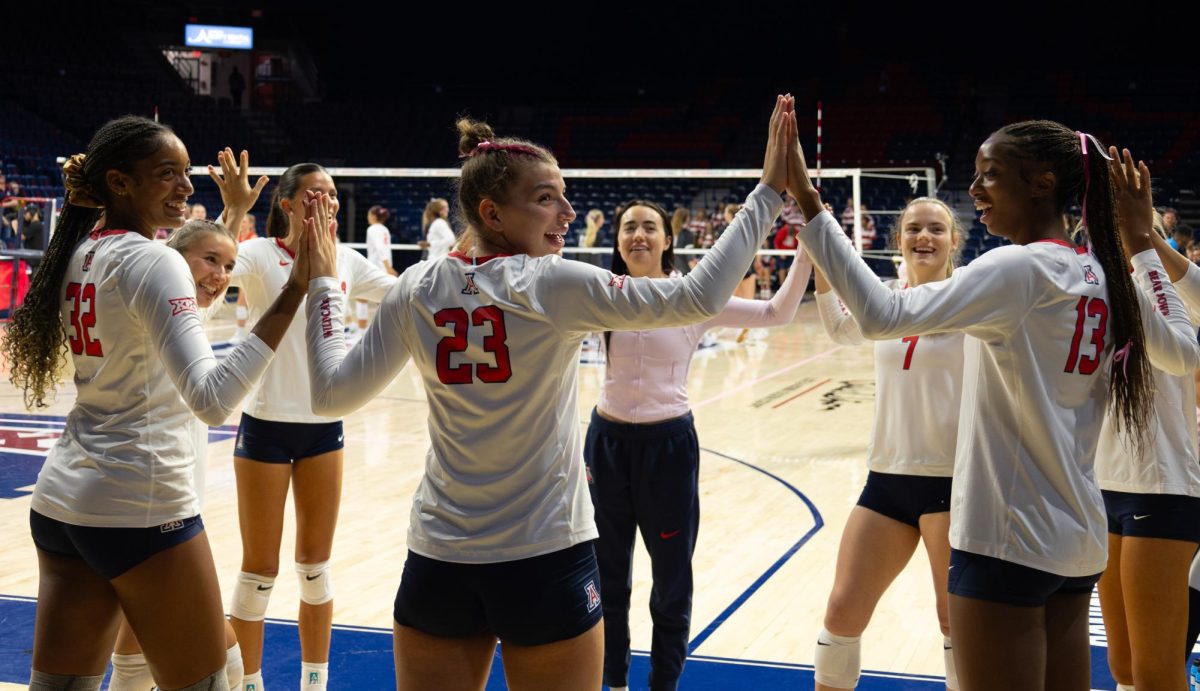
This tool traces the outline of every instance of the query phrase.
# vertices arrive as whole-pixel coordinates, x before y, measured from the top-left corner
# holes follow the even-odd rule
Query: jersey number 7
[[[96,317],[94,311],[94,305],[96,290],[95,284],[82,284],[74,282],[67,284],[66,299],[73,301],[69,319],[75,333],[67,335],[72,352],[77,355],[84,354],[90,356],[103,357],[102,344],[97,340],[93,340],[88,330],[96,326]]]
[[[511,366],[506,340],[504,312],[494,305],[475,308],[469,318],[464,308],[445,308],[434,314],[434,321],[440,327],[450,326],[453,330],[453,335],[445,337],[438,342],[436,352],[436,364],[439,380],[444,384],[468,384],[473,382],[472,367],[475,375],[483,383],[506,383],[511,376]],[[465,352],[468,347],[468,330],[471,325],[480,326],[491,323],[491,334],[483,337],[482,343],[484,351],[494,356],[496,365],[464,362],[451,367],[451,354]]]

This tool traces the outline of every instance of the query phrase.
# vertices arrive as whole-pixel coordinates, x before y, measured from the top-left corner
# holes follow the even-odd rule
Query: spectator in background
[[[773,249],[795,251],[798,246],[796,235],[806,223],[806,219],[794,200],[789,197],[781,214],[782,223],[778,228],[773,239]],[[782,285],[791,266],[794,256],[775,256],[778,285]]]
[[[1187,258],[1193,263],[1200,264],[1200,241],[1192,240],[1187,247]]]
[[[256,218],[251,214],[248,213],[243,216],[238,232],[237,241],[240,243],[258,237],[256,226]]]
[[[190,207],[189,220],[207,220],[207,211],[205,206],[199,202]]]
[[[711,223],[707,219],[707,215],[702,208],[697,208],[691,214],[691,219],[687,225],[694,238],[694,246],[700,248],[711,248],[714,242]]]
[[[41,218],[41,209],[35,202],[25,205],[24,212],[24,224],[20,231],[21,247],[28,249],[42,250],[43,225]]]
[[[1161,215],[1162,215],[1163,226],[1169,237],[1172,234],[1179,222],[1177,209],[1169,207],[1164,207]]]
[[[236,108],[241,108],[242,100],[242,96],[245,86],[245,80],[235,65],[228,79],[228,85],[232,104]]]
[[[396,277],[397,273],[392,264],[391,241],[391,235],[389,229],[384,224],[390,216],[390,212],[385,208],[379,205],[374,205],[368,211],[367,217],[370,225],[367,230],[366,239],[368,260],[373,264],[382,269],[392,276]],[[360,324],[361,328],[365,328],[365,324]]]
[[[841,223],[843,228],[847,230],[848,233],[852,232],[854,225],[854,215],[855,201],[853,197],[849,197],[843,210],[841,216]]]
[[[1172,248],[1181,253],[1184,253],[1189,244],[1194,240],[1194,234],[1192,228],[1186,224],[1178,223],[1168,230],[1171,236],[1168,243]],[[1166,214],[1164,214],[1164,228],[1165,226]]]
[[[671,219],[671,228],[675,248],[692,248],[695,244],[696,239],[689,227],[689,214],[686,208],[678,207],[674,210]],[[695,255],[685,254],[675,256],[675,265],[677,270],[683,274],[687,274],[696,259]]]
[[[868,214],[868,209],[864,203],[861,207],[862,239],[862,245],[864,250],[868,250],[873,248],[876,237],[876,224],[874,218]]]

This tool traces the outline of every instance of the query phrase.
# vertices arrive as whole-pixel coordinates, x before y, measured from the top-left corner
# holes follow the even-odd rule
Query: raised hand
[[[240,160],[234,156],[233,150],[228,147],[218,153],[218,163],[221,169],[219,174],[213,165],[208,165],[208,173],[218,187],[225,207],[222,217],[227,227],[237,230],[234,220],[239,224],[241,218],[253,208],[268,180],[268,176],[261,176],[253,187],[248,183],[249,157],[248,151],[243,150],[240,155]]]
[[[1144,162],[1138,161],[1136,166],[1129,150],[1124,148],[1119,155],[1116,147],[1108,147],[1111,159],[1108,163],[1110,176],[1114,186],[1114,203],[1118,220],[1118,228],[1126,253],[1130,256],[1154,247],[1151,235],[1154,231],[1150,173]]]
[[[809,175],[805,158],[798,136],[798,126],[793,108],[787,115],[789,123],[789,144],[787,172],[787,185],[789,194],[795,199],[803,212],[807,221],[811,221],[817,215],[824,210],[819,193],[813,184]]]
[[[768,137],[762,176],[760,182],[781,193],[785,190],[787,183],[787,155],[788,139],[786,135],[787,109],[787,96],[777,96],[776,103],[769,122]]]
[[[308,255],[309,269],[309,278],[330,277],[337,277],[337,243],[336,239],[337,223],[330,197],[323,193],[313,193],[314,198],[305,217],[306,231],[302,242]]]

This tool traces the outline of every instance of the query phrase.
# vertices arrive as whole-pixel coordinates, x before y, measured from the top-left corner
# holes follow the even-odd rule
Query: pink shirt
[[[811,271],[811,263],[804,252],[799,252],[797,261],[774,297],[769,301],[731,298],[722,312],[709,321],[688,326],[638,331],[612,332],[604,381],[597,407],[604,416],[620,421],[641,424],[676,418],[686,414],[690,408],[687,392],[687,380],[691,359],[704,333],[714,327],[754,328],[785,325],[793,320],[807,286]]]

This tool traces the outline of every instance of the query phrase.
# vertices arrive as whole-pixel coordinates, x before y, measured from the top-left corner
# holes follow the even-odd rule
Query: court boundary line
[[[793,545],[728,606],[694,638],[688,643],[688,653],[689,657],[701,645],[752,596],[802,547],[825,525],[823,518],[815,505],[804,493],[782,478],[762,468],[742,460],[702,446],[701,450],[716,456],[742,465],[765,475],[783,485],[794,494],[807,506],[815,524]]]
[[[756,385],[804,365],[823,358],[841,350],[845,346],[836,346],[821,353],[807,357],[792,364],[756,378],[734,388],[726,390],[709,398],[699,402],[692,406],[692,411],[717,401],[750,388]]]

